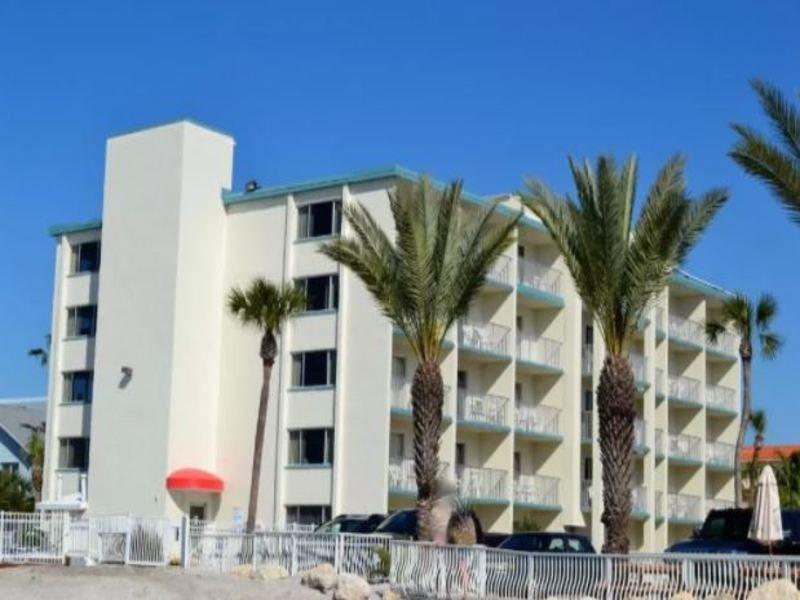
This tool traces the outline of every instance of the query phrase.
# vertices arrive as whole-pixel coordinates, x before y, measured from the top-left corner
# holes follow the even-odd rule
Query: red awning
[[[200,491],[221,492],[224,488],[224,481],[217,476],[211,473],[200,469],[191,468],[177,469],[169,475],[166,480],[166,486],[168,490],[185,491]]]

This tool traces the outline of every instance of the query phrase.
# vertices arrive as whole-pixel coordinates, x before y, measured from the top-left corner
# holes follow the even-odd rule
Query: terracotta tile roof
[[[788,456],[796,452],[800,452],[800,444],[796,444],[792,445],[765,445],[761,450],[759,454],[759,461],[775,461],[779,460],[781,456]],[[746,462],[752,460],[754,448],[751,446],[747,446],[742,449],[742,460]]]

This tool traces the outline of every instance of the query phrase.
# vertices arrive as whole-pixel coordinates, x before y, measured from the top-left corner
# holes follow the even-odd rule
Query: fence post
[[[691,592],[693,588],[693,574],[691,568],[691,562],[687,559],[683,559],[681,563],[681,583],[684,591]]]
[[[290,575],[295,576],[297,573],[298,568],[297,561],[297,537],[293,532],[291,535],[291,550],[290,571]]]
[[[127,565],[130,559],[131,541],[132,515],[128,514],[126,522],[125,537],[125,543],[124,564]]]
[[[188,515],[184,514],[181,516],[180,529],[180,564],[183,569],[187,569],[190,565],[189,555],[190,537],[190,524]]]
[[[482,598],[486,596],[487,569],[486,558],[486,546],[477,546],[478,553],[477,557],[478,561],[478,578],[477,582],[478,590],[478,596]],[[469,590],[464,590],[466,594]]]
[[[607,556],[604,559],[605,589],[605,596],[606,600],[614,600],[613,581],[613,562],[611,557]]]
[[[337,573],[341,573],[343,567],[342,563],[343,537],[346,534],[337,533],[335,538],[334,553],[334,568]]]
[[[534,588],[534,558],[529,555],[526,558],[526,577],[527,597],[529,600],[533,600]]]
[[[71,525],[70,514],[64,511],[61,515],[61,521],[62,531],[61,544],[62,564],[66,564],[66,559],[68,551],[71,549],[70,545],[71,535]]]

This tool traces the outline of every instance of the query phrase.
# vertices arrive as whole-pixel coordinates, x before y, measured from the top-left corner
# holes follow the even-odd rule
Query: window
[[[331,519],[331,509],[329,505],[286,505],[286,521],[288,525],[319,525]]]
[[[392,359],[392,375],[393,379],[404,380],[406,379],[406,358],[402,357],[394,356]]]
[[[328,465],[333,463],[333,429],[305,429],[303,430],[293,430],[289,432],[289,465],[303,465],[307,464]]]
[[[93,375],[93,371],[77,371],[73,372],[67,372],[63,374],[64,381],[63,398],[64,403],[75,402],[89,403],[92,401]]]
[[[390,442],[389,451],[390,459],[401,460],[404,456],[405,437],[403,433],[390,433]]]
[[[96,331],[96,305],[85,305],[83,306],[71,307],[67,309],[67,327],[66,334],[68,337],[81,336],[94,336]]]
[[[305,239],[339,234],[341,230],[341,200],[333,200],[331,201],[314,203],[303,205],[298,207],[298,239]]]
[[[100,264],[100,241],[94,241],[79,244],[72,246],[71,259],[71,274],[87,272],[98,272]]]
[[[466,451],[464,443],[456,443],[456,466],[464,466],[466,463]]]
[[[593,325],[586,325],[584,331],[584,344],[590,347],[593,343]]]
[[[467,372],[460,369],[457,373],[457,386],[459,390],[467,390]]]
[[[524,258],[525,256],[525,247],[522,245],[518,245],[517,252],[518,257],[520,258]]]
[[[338,309],[338,286],[339,276],[335,275],[328,275],[311,277],[297,280],[296,283],[297,287],[305,292],[307,300],[306,307],[306,312],[316,311]]]
[[[522,333],[524,328],[524,322],[522,316],[517,316],[516,319],[516,329],[518,333]]]
[[[513,457],[513,473],[515,479],[519,477],[521,473],[521,452],[514,452]]]
[[[64,469],[77,469],[83,471],[88,470],[89,454],[89,438],[60,438],[59,443],[59,468]]]
[[[583,410],[586,412],[591,412],[593,409],[593,392],[590,388],[583,391]]]
[[[515,393],[515,404],[519,405],[522,401],[522,384],[518,382],[517,382],[514,389]]]
[[[296,353],[292,355],[293,364],[292,377],[292,385],[296,387],[307,387],[331,385],[335,385],[336,359],[336,350],[315,351]]]
[[[583,462],[583,481],[591,482],[593,478],[592,467],[592,457],[584,457]]]
[[[13,474],[17,474],[19,470],[19,463],[15,462],[4,462],[0,464],[0,471]]]

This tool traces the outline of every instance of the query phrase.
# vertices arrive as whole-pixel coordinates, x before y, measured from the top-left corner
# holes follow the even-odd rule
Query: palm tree
[[[737,508],[743,504],[741,453],[752,416],[752,376],[753,336],[757,335],[762,357],[768,360],[775,358],[781,348],[782,340],[771,328],[777,311],[777,303],[773,296],[764,293],[755,305],[744,294],[738,293],[727,298],[723,303],[719,317],[706,322],[706,334],[710,342],[715,343],[720,335],[731,329],[740,337],[739,354],[742,365],[742,391],[741,418],[735,451],[735,496]]]
[[[244,289],[236,287],[230,290],[227,300],[228,309],[243,325],[256,327],[262,334],[260,345],[260,356],[262,363],[263,375],[256,427],[246,530],[250,534],[255,527],[261,468],[271,372],[277,353],[277,337],[280,333],[282,324],[292,315],[303,310],[306,304],[305,294],[299,289],[289,286],[280,287],[262,278],[256,278]]]
[[[400,182],[389,198],[396,233],[394,243],[364,206],[354,203],[345,205],[343,213],[355,236],[333,241],[322,246],[321,251],[330,258],[348,267],[362,280],[382,311],[405,336],[418,362],[411,387],[415,468],[419,537],[424,540],[432,539],[431,509],[436,496],[439,467],[438,453],[444,389],[439,365],[443,339],[456,320],[466,315],[471,302],[484,282],[489,268],[513,242],[513,233],[520,216],[505,221],[502,225],[492,225],[496,205],[478,212],[461,207],[462,184],[457,180],[439,191],[424,177],[419,183]]]
[[[742,124],[734,124],[733,128],[740,137],[729,152],[729,156],[747,172],[766,183],[789,213],[793,221],[800,224],[800,109],[785,98],[778,88],[759,80],[753,80],[752,85],[758,96],[763,110],[769,119],[778,139],[775,143],[750,127]]]
[[[35,500],[40,502],[43,479],[43,473],[45,446],[43,436],[46,430],[46,423],[42,422],[38,424],[23,423],[22,426],[30,431],[30,435],[26,444],[26,450],[28,454],[30,462],[30,470],[31,482],[34,494]]]
[[[569,164],[578,199],[558,196],[539,180],[528,180],[528,191],[523,193],[523,201],[542,221],[561,253],[585,307],[597,323],[605,344],[606,352],[596,392],[598,409],[604,509],[601,519],[605,527],[604,552],[626,553],[630,547],[627,535],[631,509],[630,488],[633,464],[634,427],[636,386],[629,358],[630,345],[640,318],[666,286],[672,272],[681,264],[727,198],[727,191],[715,189],[694,200],[688,195],[683,174],[684,164],[680,157],[674,157],[664,165],[650,189],[635,225],[633,221],[637,166],[634,156],[619,168],[611,156],[598,157],[594,171],[588,161],[581,166],[570,158]]]
[[[749,491],[750,495],[748,499],[751,507],[753,503],[757,480],[759,472],[758,463],[759,456],[763,448],[767,424],[767,418],[764,410],[756,410],[751,413],[750,426],[754,433],[754,438],[753,453],[748,468]]]
[[[49,334],[45,336],[46,345],[39,347],[33,348],[28,350],[28,355],[35,358],[39,361],[40,365],[44,367],[48,365],[49,355],[49,351],[51,344],[51,335]]]
[[[781,507],[785,509],[796,509],[800,508],[800,452],[795,452],[787,456],[781,455],[780,461],[776,466],[775,471],[776,479],[778,484]]]

